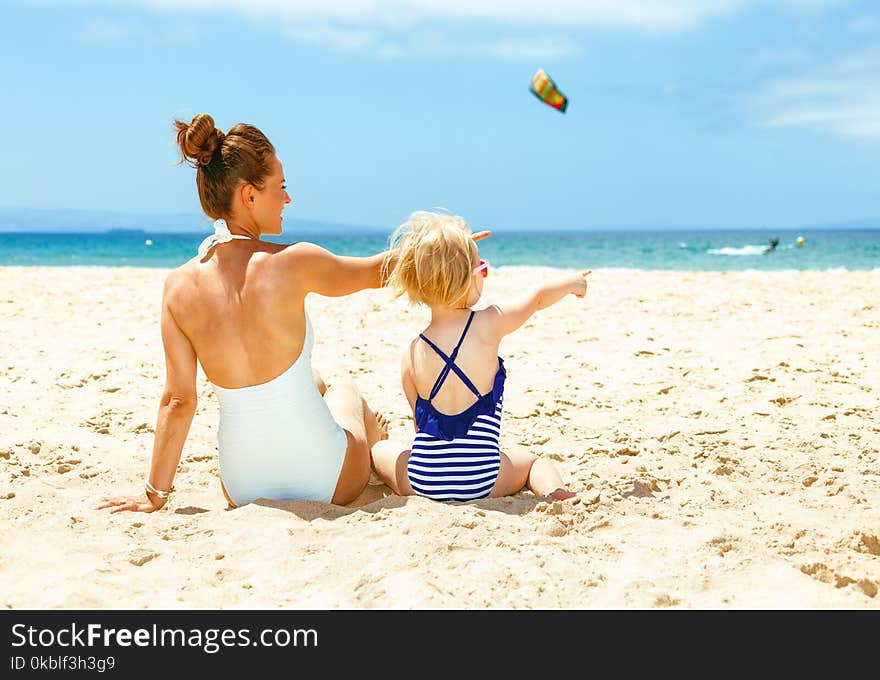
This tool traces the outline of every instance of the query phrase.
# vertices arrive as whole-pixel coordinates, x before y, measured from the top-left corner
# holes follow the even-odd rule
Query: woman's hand
[[[99,509],[112,508],[111,513],[126,511],[140,512],[149,513],[159,509],[164,506],[165,501],[161,499],[156,499],[160,504],[155,506],[146,493],[138,497],[133,496],[129,497],[122,496],[118,497],[106,497],[101,499],[102,503],[95,508]]]

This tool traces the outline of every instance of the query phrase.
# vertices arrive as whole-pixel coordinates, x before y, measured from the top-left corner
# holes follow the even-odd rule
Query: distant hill
[[[128,213],[81,210],[55,210],[0,207],[0,232],[58,232],[77,233],[110,232],[185,233],[208,232],[212,222],[204,215],[183,213],[163,214]],[[341,232],[362,231],[387,231],[387,228],[340,224],[332,222],[285,218],[285,228],[303,231]]]
[[[10,208],[0,208],[0,231],[55,232],[104,232],[112,230],[164,232],[170,231],[197,232],[203,230],[207,225],[207,217],[189,214],[174,214],[154,215],[82,210],[57,210]]]
[[[105,232],[190,233],[209,232],[210,220],[201,213],[150,214],[80,210],[56,210],[0,207],[0,232],[61,232],[74,233]],[[861,230],[880,229],[880,217],[831,223],[782,226],[758,225],[724,226],[709,227],[689,225],[685,226],[659,225],[646,226],[630,225],[585,225],[579,228],[552,228],[551,231],[689,231],[759,230],[763,232],[823,230]],[[317,231],[330,233],[349,232],[373,232],[390,233],[397,225],[373,226],[291,218],[285,217],[285,230],[307,233]],[[518,231],[512,228],[507,231]]]

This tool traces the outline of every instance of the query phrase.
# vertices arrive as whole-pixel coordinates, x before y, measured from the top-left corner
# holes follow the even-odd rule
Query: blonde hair
[[[395,231],[390,240],[390,248],[398,251],[396,265],[389,275],[387,284],[394,292],[396,298],[406,293],[412,302],[453,307],[466,305],[471,287],[474,264],[478,251],[467,222],[458,215],[446,215],[428,211],[417,211]]]

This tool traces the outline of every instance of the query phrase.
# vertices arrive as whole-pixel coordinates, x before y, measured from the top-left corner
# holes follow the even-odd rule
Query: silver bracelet
[[[168,491],[164,491],[154,488],[147,478],[144,483],[146,491],[152,493],[161,499],[167,499],[174,490],[175,490],[173,485]]]

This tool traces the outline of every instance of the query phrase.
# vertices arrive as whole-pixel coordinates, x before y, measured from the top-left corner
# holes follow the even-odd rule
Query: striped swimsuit
[[[432,348],[446,363],[435,383],[427,400],[417,396],[414,413],[417,429],[407,466],[408,479],[413,489],[418,495],[440,501],[467,501],[488,496],[495,484],[500,467],[500,453],[499,442],[503,394],[506,373],[502,358],[498,358],[499,365],[491,391],[482,396],[464,372],[454,363],[474,316],[472,311],[459,341],[451,355],[447,356],[432,342],[421,333],[420,338]],[[453,415],[442,414],[431,403],[451,371],[478,397],[476,402],[463,412]]]

